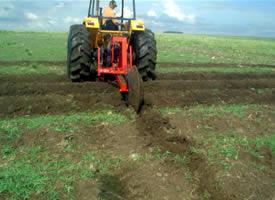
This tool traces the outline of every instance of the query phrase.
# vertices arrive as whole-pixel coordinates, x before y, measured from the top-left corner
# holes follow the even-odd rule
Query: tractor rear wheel
[[[68,39],[67,62],[67,70],[69,79],[74,82],[87,81],[91,80],[95,80],[96,76],[96,68],[94,64],[94,59],[93,54],[90,43],[91,41],[90,34],[83,25],[72,25],[70,28]]]
[[[132,39],[132,44],[134,52],[134,55],[133,64],[136,65],[143,80],[144,81],[150,80],[154,80],[156,79],[156,75],[155,71],[157,60],[157,50],[155,37],[154,33],[151,30],[147,29],[143,32],[135,32]]]

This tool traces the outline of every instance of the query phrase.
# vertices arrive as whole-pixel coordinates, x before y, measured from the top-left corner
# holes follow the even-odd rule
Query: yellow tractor
[[[74,82],[91,81],[114,81],[119,89],[124,101],[133,107],[139,113],[144,100],[142,82],[156,79],[155,71],[157,55],[156,42],[154,34],[151,30],[145,28],[144,22],[136,19],[136,7],[135,0],[127,1],[122,0],[120,5],[121,15],[117,16],[114,10],[117,6],[116,1],[112,0],[107,2],[99,0],[90,0],[89,7],[88,16],[84,19],[83,24],[71,25],[68,38],[67,63],[67,71],[69,79]],[[131,16],[125,16],[129,14],[129,8],[125,6],[127,2],[132,8]]]

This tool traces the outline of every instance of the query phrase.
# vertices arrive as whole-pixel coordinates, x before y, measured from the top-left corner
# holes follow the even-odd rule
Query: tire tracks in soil
[[[40,114],[65,113],[73,111],[78,111],[82,112],[89,111],[104,105],[110,105],[116,107],[123,107],[124,105],[116,88],[112,84],[98,82],[92,83],[73,83],[65,82],[65,76],[0,76],[0,108],[1,110],[0,117],[4,117],[17,115]],[[181,80],[161,80],[154,82],[145,83],[145,97],[147,104],[151,104],[157,106],[176,106],[180,107],[191,106],[202,104],[212,105],[244,103],[249,104],[275,104],[275,84],[274,79],[264,79],[261,76],[260,79],[234,80]]]
[[[57,82],[55,83],[49,83],[39,82],[35,84],[27,82],[23,82],[13,83],[8,82],[0,84],[0,96],[34,95],[45,94],[51,93],[63,95],[81,93],[85,94],[90,93],[112,93],[117,91],[117,89],[111,85],[107,83],[100,82],[90,83],[82,83],[78,84]],[[183,92],[187,90],[209,90],[214,89],[218,90],[235,89],[275,89],[275,80],[265,79],[260,79],[256,80],[252,80],[242,81],[237,80],[223,81],[211,80],[196,81],[190,80],[158,81],[146,83],[144,84],[145,90],[150,91],[158,91],[162,90],[173,91],[181,91]]]
[[[183,131],[172,125],[171,124],[168,118],[164,117],[157,111],[151,108],[144,111],[139,117],[137,121],[137,129],[140,135],[144,136],[149,142],[150,146],[155,146],[160,147],[163,152],[167,152],[168,151],[175,154],[184,155],[188,158],[189,161],[187,165],[188,169],[196,176],[194,185],[196,194],[194,199],[199,199],[203,198],[203,194],[206,192],[210,193],[211,199],[233,199],[227,195],[223,188],[219,187],[219,185],[215,177],[215,170],[208,165],[206,160],[202,157],[198,155],[192,154],[189,148],[196,145],[192,139],[185,136]],[[175,163],[173,167],[174,172],[179,168]]]
[[[195,185],[195,196],[199,196],[205,191],[209,192],[213,199],[231,199],[227,195],[223,188],[219,187],[215,178],[215,169],[208,166],[205,159],[190,152],[190,146],[196,146],[194,141],[186,136],[182,130],[180,133],[177,127],[173,127],[168,118],[163,117],[160,113],[151,108],[155,106],[189,106],[201,104],[207,104],[209,105],[243,103],[250,104],[258,103],[271,104],[275,103],[274,81],[271,76],[256,76],[252,79],[247,80],[243,76],[240,82],[237,77],[231,77],[224,81],[211,81],[210,77],[205,76],[203,80],[207,81],[193,81],[201,79],[196,77],[187,81],[182,76],[174,80],[175,77],[171,74],[170,81],[166,79],[145,85],[145,98],[146,102],[145,109],[138,118],[136,122],[137,135],[145,140],[146,148],[153,146],[160,146],[162,150],[185,155],[189,158],[188,168],[196,175],[197,181]],[[76,84],[66,83],[64,76],[5,76],[1,75],[0,78],[0,117],[24,115],[45,114],[79,112],[86,112],[95,109],[101,108],[105,105],[111,105],[119,109],[123,109],[125,105],[122,103],[119,95],[115,88],[105,83],[90,83]],[[122,174],[125,178],[125,182],[131,184],[131,187],[136,188],[140,197],[133,195],[130,199],[145,199],[141,194],[147,194],[149,200],[152,197],[154,189],[144,186],[147,182],[139,183],[132,180],[140,176],[139,172],[150,177],[157,169],[167,174],[171,171],[178,171],[178,167],[175,164],[165,163],[158,163],[147,171],[142,168],[137,168],[135,174],[131,168],[129,173]],[[251,91],[250,87],[254,87],[257,89],[271,89],[267,93],[259,94]],[[118,145],[120,149],[131,140],[129,139],[121,142],[121,138],[115,138],[122,143]],[[180,183],[181,176],[175,176],[171,184],[176,183]],[[163,191],[168,191],[172,194],[173,189],[170,188]],[[157,182],[158,178],[152,178],[151,182]],[[182,185],[190,189],[193,185]],[[144,142],[139,142],[138,144],[144,147]],[[217,79],[223,77],[220,75],[216,75]],[[142,181],[146,180],[146,177],[141,177]],[[186,194],[182,190],[180,194]]]

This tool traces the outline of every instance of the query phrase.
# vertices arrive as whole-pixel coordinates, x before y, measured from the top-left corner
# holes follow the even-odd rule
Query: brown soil
[[[209,72],[203,73],[202,72],[198,73],[189,72],[187,73],[177,73],[159,74],[157,79],[162,80],[209,80],[219,80],[223,81],[232,80],[240,80],[238,81],[245,80],[264,79],[273,79],[275,78],[275,74],[273,73],[260,74],[256,74],[242,73],[243,74],[237,73],[232,73],[228,74],[220,73],[207,73]]]
[[[241,160],[237,162],[235,166],[228,172],[226,176],[220,174],[220,170],[217,165],[209,164],[206,158],[187,150],[186,154],[189,158],[189,162],[188,166],[197,177],[199,193],[208,192],[211,198],[209,199],[249,199],[247,198],[256,199],[268,199],[273,200],[275,194],[274,191],[274,186],[271,185],[275,178],[274,167],[275,158],[270,148],[264,147],[260,151],[264,159],[260,161],[246,152],[242,152],[240,156]],[[169,118],[171,125],[178,128],[181,134],[185,134],[187,138],[194,138],[201,134],[198,127],[207,125],[214,132],[226,134],[229,130],[248,137],[257,137],[261,132],[270,133],[275,129],[275,124],[270,124],[270,121],[275,122],[275,115],[270,113],[264,116],[263,122],[260,126],[255,123],[256,119],[257,111],[249,111],[249,117],[242,120],[239,119],[230,114],[219,118],[213,116],[206,119],[201,118],[195,120],[188,115],[182,114],[171,115]],[[261,172],[255,169],[251,169],[248,163],[257,162],[263,164],[269,168],[266,173]],[[202,144],[195,143],[191,143],[192,147],[197,147]],[[249,118],[254,115],[255,120]]]
[[[190,147],[195,145],[194,141],[189,136],[184,133],[186,128],[182,129],[177,126],[173,126],[168,118],[165,118],[157,112],[152,110],[149,110],[144,112],[137,122],[137,127],[141,135],[142,134],[146,134],[150,141],[150,145],[157,145],[162,148],[163,152],[167,151],[178,154],[183,155],[188,155],[189,162],[188,167],[196,177],[196,186],[192,189],[196,191],[194,194],[203,194],[206,190],[210,194],[212,199],[230,199],[224,190],[223,192],[222,190],[223,189],[217,186],[217,182],[215,178],[215,169],[211,167],[207,167],[207,163],[203,157],[197,155],[193,155],[190,151]],[[198,195],[198,197],[202,198],[202,196]]]
[[[49,75],[47,76],[36,75],[30,76],[2,76],[0,78],[0,107],[1,111],[0,116],[5,117],[12,115],[47,114],[56,113],[79,112],[90,111],[96,109],[100,106],[105,105],[110,105],[116,107],[120,107],[124,106],[120,96],[116,89],[112,84],[99,82],[81,83],[78,84],[67,82],[64,76]],[[153,82],[144,83],[145,95],[145,102],[147,105],[164,106],[179,106],[183,107],[192,105],[203,104],[213,105],[218,104],[233,103],[260,104],[275,104],[275,81],[269,75],[265,76],[255,77],[252,79],[241,79],[215,80],[204,79],[198,80],[196,76],[193,81],[191,76],[186,80],[182,77],[173,77],[173,74],[167,74],[167,77],[171,76],[173,80],[160,80]],[[257,92],[257,90],[263,90],[263,92]]]
[[[240,63],[236,64],[218,63],[181,63],[175,62],[177,63],[169,62],[160,62],[162,63],[157,63],[162,67],[172,67],[170,66],[177,67],[241,67],[239,66],[246,67],[275,67],[275,65],[265,64],[256,64]]]
[[[162,67],[167,67],[165,66],[172,67],[170,66],[179,67],[224,67],[241,67],[239,66],[248,67],[275,67],[275,65],[267,64],[256,64],[240,63],[236,64],[218,63],[181,63],[175,62],[177,63],[171,62],[159,62],[161,63],[157,63]],[[29,65],[34,63],[38,64],[47,65],[64,66],[66,65],[66,61],[46,61],[42,60],[32,61],[27,60],[15,61],[8,61],[0,60],[0,66],[20,65]]]
[[[80,159],[84,151],[100,150],[110,157],[120,155],[127,159],[125,163],[111,175],[102,175],[95,180],[77,181],[74,186],[76,199],[96,199],[100,197],[108,199],[147,200],[201,199],[237,199],[272,199],[274,192],[271,185],[274,180],[274,157],[268,148],[260,149],[265,158],[264,162],[269,168],[269,175],[257,172],[252,175],[247,174],[245,169],[239,168],[234,168],[232,173],[239,174],[242,182],[234,177],[227,177],[221,185],[218,176],[219,169],[215,166],[209,164],[205,157],[192,153],[190,149],[199,145],[194,138],[200,125],[208,125],[214,127],[216,131],[221,132],[225,131],[229,125],[247,136],[272,131],[275,118],[272,114],[266,116],[266,124],[262,125],[256,124],[252,119],[258,114],[253,111],[249,114],[250,118],[242,124],[232,116],[225,116],[221,118],[214,118],[194,120],[187,116],[173,115],[175,116],[163,117],[154,107],[175,106],[183,107],[204,104],[210,105],[229,104],[260,104],[275,105],[275,74],[210,74],[188,73],[183,75],[173,74],[161,74],[158,81],[145,83],[145,105],[141,113],[134,122],[129,122],[119,126],[102,124],[79,126],[77,132],[73,134],[71,142],[77,146],[71,156],[76,160]],[[119,110],[124,110],[125,106],[117,90],[111,83],[82,83],[76,84],[68,82],[65,77],[56,75],[8,76],[0,75],[0,118],[7,118],[25,115],[51,114],[85,112],[101,109],[105,106],[111,106]],[[41,129],[24,133],[22,137],[14,143],[15,146],[28,145],[40,145],[56,156],[65,156],[62,146],[66,140],[67,135],[53,133],[46,126]],[[135,154],[151,154],[156,147],[160,147],[163,153],[167,151],[188,157],[188,165],[181,166],[170,158],[162,160],[146,160],[137,164],[130,157]],[[186,174],[192,174],[192,180],[187,180]],[[244,154],[242,155],[249,160],[253,159]]]

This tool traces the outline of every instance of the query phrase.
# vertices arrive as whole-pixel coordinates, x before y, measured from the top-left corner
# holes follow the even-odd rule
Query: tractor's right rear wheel
[[[96,68],[94,64],[94,59],[91,47],[91,41],[90,34],[87,30],[83,25],[71,25],[68,40],[67,63],[67,70],[69,79],[74,82],[87,81],[91,81],[96,79]]]

